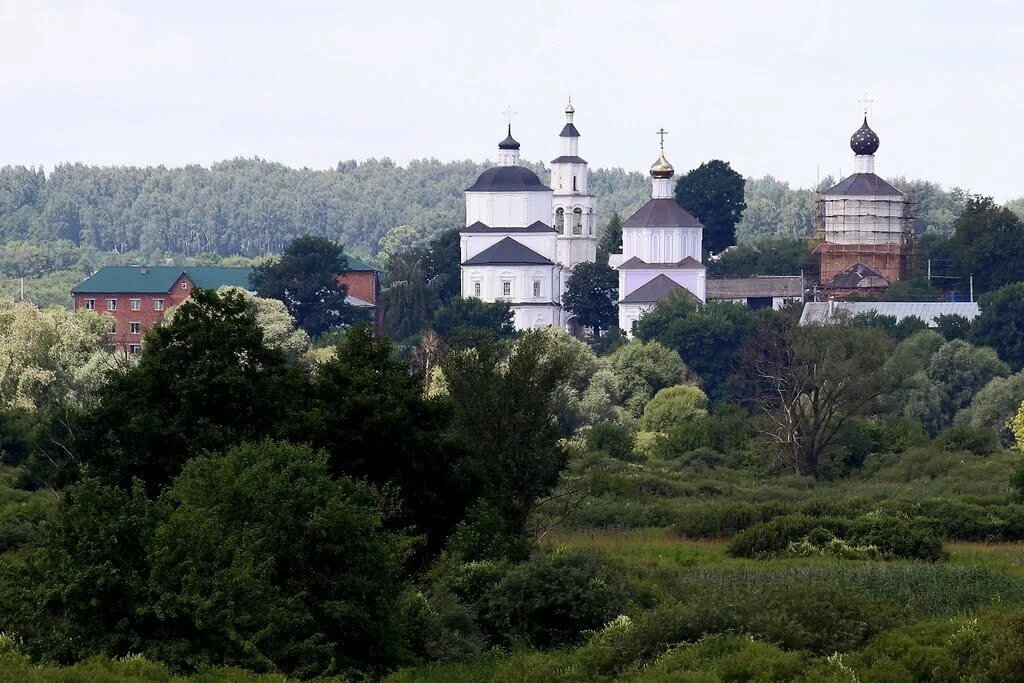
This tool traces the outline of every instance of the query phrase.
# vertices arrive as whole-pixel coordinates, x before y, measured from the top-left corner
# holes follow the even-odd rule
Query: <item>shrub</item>
[[[707,422],[703,420],[697,420],[674,427],[664,432],[657,433],[652,450],[657,457],[671,460],[681,458],[693,450],[704,448],[710,448],[711,444],[707,429]]]
[[[557,647],[577,642],[587,630],[598,629],[621,613],[632,595],[619,577],[613,575],[606,564],[584,554],[557,551],[551,554],[537,554],[524,563],[512,568],[492,592],[486,618],[494,632],[503,636],[507,645],[523,641],[537,648]]]
[[[882,423],[879,432],[879,451],[885,453],[901,453],[912,447],[928,445],[929,438],[922,424],[916,421],[903,418],[893,418]]]
[[[999,436],[997,432],[987,427],[981,426],[976,427],[966,423],[961,423],[950,427],[941,432],[937,438],[938,443],[945,451],[958,452],[966,451],[979,455],[988,455],[999,449]]]
[[[476,503],[468,512],[465,520],[459,523],[449,539],[446,547],[449,552],[466,561],[512,559],[524,558],[528,550],[522,538],[511,528],[506,517],[492,504],[484,499]]]
[[[593,425],[587,432],[586,439],[587,449],[592,452],[601,451],[613,458],[621,460],[632,460],[635,456],[634,450],[636,443],[636,437],[632,429],[628,426],[611,422],[606,422]]]
[[[881,557],[894,558],[937,560],[944,558],[940,539],[924,525],[894,517],[870,515],[855,519],[831,517],[813,517],[805,515],[787,515],[756,524],[734,536],[727,546],[728,554],[739,557],[760,558],[775,556],[788,552],[792,545],[806,542],[815,545],[822,545],[833,537],[846,541],[855,546],[875,546]],[[831,535],[827,539],[821,531]]]
[[[640,423],[642,428],[651,431],[665,431],[686,424],[707,415],[707,396],[695,385],[682,384],[662,389],[645,405]]]

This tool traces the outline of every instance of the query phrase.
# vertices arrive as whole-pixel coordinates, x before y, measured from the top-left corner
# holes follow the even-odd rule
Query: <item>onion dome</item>
[[[879,137],[869,126],[865,115],[863,124],[852,136],[850,142],[851,148],[856,155],[872,155],[878,150],[880,143]]]
[[[660,152],[659,157],[650,168],[650,173],[653,178],[671,178],[674,174],[674,168],[665,157],[663,147]]]
[[[507,137],[499,143],[498,148],[504,150],[520,150],[520,144],[511,136],[511,124],[509,124]]]

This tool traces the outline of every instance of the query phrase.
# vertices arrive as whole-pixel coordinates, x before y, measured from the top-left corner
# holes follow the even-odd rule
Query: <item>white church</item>
[[[466,222],[460,236],[461,288],[463,297],[475,297],[487,302],[508,301],[513,312],[515,327],[520,330],[546,326],[575,327],[574,320],[561,304],[569,274],[577,264],[596,260],[597,248],[596,198],[589,190],[588,163],[578,155],[579,133],[573,122],[575,111],[571,104],[565,109],[566,121],[559,135],[560,155],[551,162],[549,188],[533,172],[520,165],[520,144],[512,137],[510,124],[507,137],[498,144],[497,166],[484,171],[466,192]],[[609,256],[609,264],[619,272],[619,326],[629,335],[640,315],[660,299],[681,290],[702,303],[705,299],[705,269],[701,262],[703,225],[672,198],[674,169],[664,156],[664,131],[660,131],[661,139],[659,158],[651,168],[652,198],[623,223],[623,252]]]

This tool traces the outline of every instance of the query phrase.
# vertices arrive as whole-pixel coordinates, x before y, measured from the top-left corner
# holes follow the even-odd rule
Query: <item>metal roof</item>
[[[678,262],[672,263],[648,263],[634,256],[617,266],[617,270],[648,269],[668,270],[673,269],[705,269],[704,265],[692,257],[688,256]]]
[[[971,320],[978,316],[980,311],[977,302],[849,302],[831,301],[829,302],[809,302],[805,304],[800,321],[801,325],[833,322],[844,316],[853,316],[863,313],[877,312],[879,314],[896,318],[897,322],[907,317],[917,317],[932,327],[936,327],[935,318],[941,315],[957,315]]]
[[[580,135],[574,124],[570,123],[566,123],[560,133],[558,137],[580,137]]]
[[[550,192],[551,188],[546,186],[533,171],[521,166],[501,166],[488,169],[481,174],[473,185],[464,191],[469,192],[522,192],[545,191]]]
[[[246,267],[233,267],[211,266],[205,267],[155,266],[105,266],[73,289],[71,293],[168,293],[182,274],[186,275],[197,288],[216,289],[223,286],[235,286],[251,289],[249,278],[254,269]]]
[[[554,158],[550,163],[554,164],[557,163],[565,163],[586,164],[587,162],[582,158],[578,156],[568,155],[565,155]]]
[[[510,237],[506,237],[463,262],[464,265],[553,265],[553,262]]]
[[[650,200],[638,210],[623,223],[623,228],[636,227],[703,227],[702,223],[674,200],[670,198],[656,198]]]
[[[659,275],[622,298],[618,303],[632,304],[653,303],[670,296],[676,292],[681,290],[699,301],[695,295],[687,289],[664,274]]]
[[[529,226],[521,227],[495,227],[489,226],[479,221],[477,221],[459,231],[463,233],[523,233],[546,232],[558,232],[555,228],[546,224],[541,221],[536,221]]]
[[[855,173],[841,181],[821,194],[826,197],[835,196],[870,196],[903,197],[904,193],[874,173]]]
[[[706,291],[708,299],[734,299],[764,297],[802,297],[804,289],[804,280],[802,276],[758,276],[746,278],[730,278],[710,279],[706,280]]]

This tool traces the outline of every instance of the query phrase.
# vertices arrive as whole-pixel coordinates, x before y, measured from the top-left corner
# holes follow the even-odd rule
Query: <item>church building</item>
[[[704,303],[706,296],[706,273],[702,261],[703,224],[674,200],[673,192],[674,169],[664,155],[664,131],[660,130],[659,159],[651,166],[652,198],[623,223],[623,253],[610,255],[608,263],[619,271],[619,327],[629,336],[642,313],[652,308],[657,301],[678,292]]]
[[[486,302],[507,301],[511,304],[516,330],[547,326],[572,327],[574,322],[562,307],[562,297],[569,274],[576,264],[595,260],[597,244],[596,199],[589,191],[588,163],[578,156],[579,133],[572,121],[575,111],[571,104],[565,109],[566,121],[560,133],[560,155],[551,162],[550,188],[535,173],[520,164],[520,144],[512,136],[510,123],[507,136],[498,145],[497,166],[486,170],[466,192],[466,222],[460,236],[461,290],[463,297],[476,297]]]
[[[869,127],[866,114],[863,124],[851,137],[850,146],[854,154],[855,173],[821,194],[816,206],[816,236],[820,241],[816,250],[820,260],[820,290],[831,298],[878,293],[894,282],[909,276],[913,237],[912,204],[903,193],[875,173],[875,156],[880,144],[879,136]]]

